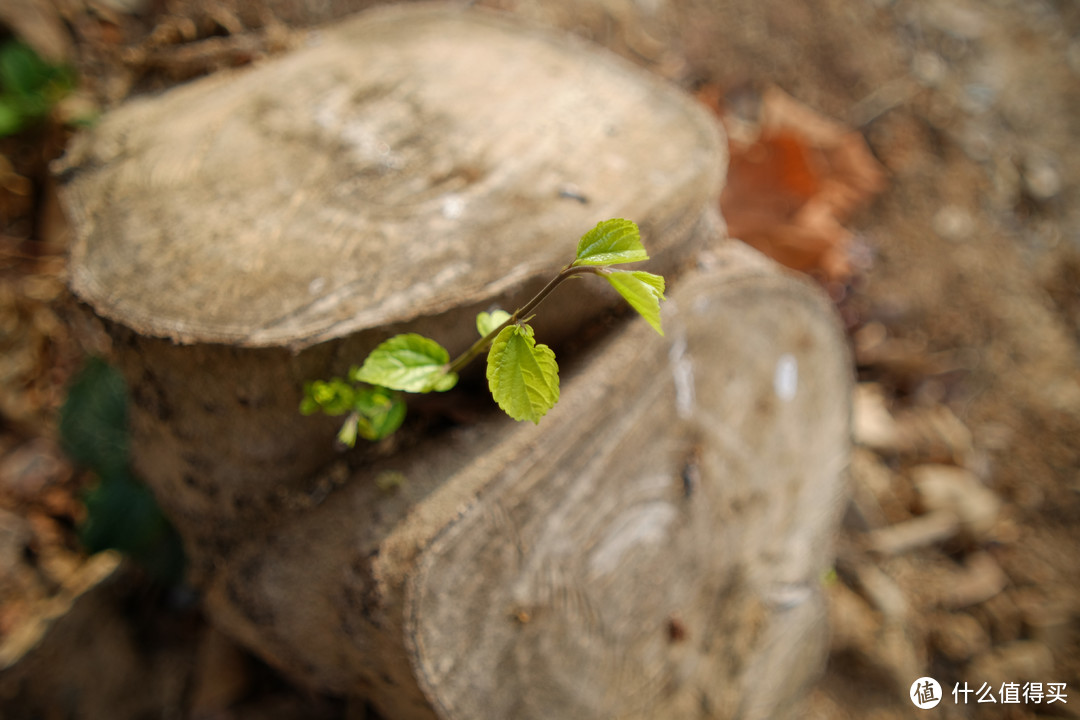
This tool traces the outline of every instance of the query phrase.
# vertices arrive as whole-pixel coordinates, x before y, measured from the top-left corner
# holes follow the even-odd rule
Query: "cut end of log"
[[[577,238],[601,219],[627,215],[641,226],[651,253],[663,260],[720,190],[726,155],[715,123],[685,95],[612,55],[488,12],[424,5],[369,13],[318,34],[318,44],[245,71],[211,77],[120,107],[76,140],[57,168],[76,238],[71,261],[73,290],[101,314],[144,334],[177,340],[296,348],[493,299],[568,262]]]

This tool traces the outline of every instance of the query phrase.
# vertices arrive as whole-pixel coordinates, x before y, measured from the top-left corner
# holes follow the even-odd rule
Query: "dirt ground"
[[[856,391],[852,497],[839,539],[835,578],[829,578],[833,639],[827,672],[807,702],[806,718],[888,718],[921,715],[908,698],[912,681],[930,675],[943,687],[940,718],[1080,717],[1080,161],[1080,6],[1071,0],[818,0],[801,4],[780,0],[492,0],[476,3],[506,9],[590,38],[690,91],[710,86],[730,98],[776,85],[809,107],[863,134],[889,185],[848,223],[855,236],[845,249],[856,274],[829,287],[851,332]],[[87,348],[108,351],[73,310],[63,282],[65,234],[46,168],[72,132],[63,123],[148,92],[226,67],[256,62],[301,43],[304,29],[372,4],[358,0],[262,0],[15,0],[0,10],[0,28],[22,36],[43,53],[66,59],[80,72],[81,90],[58,107],[50,121],[0,141],[0,661],[7,663],[27,625],[71,633],[63,614],[101,577],[111,578],[90,604],[100,637],[27,663],[17,682],[0,682],[0,715],[62,717],[43,674],[65,672],[91,677],[101,657],[139,677],[118,717],[372,717],[368,708],[299,692],[205,626],[190,595],[155,589],[108,557],[89,560],[78,551],[73,529],[83,514],[77,491],[87,482],[57,447],[56,418],[67,384]],[[1002,702],[1008,684],[1042,683],[1043,701]],[[1063,683],[1066,702],[1050,702],[1050,683]]]

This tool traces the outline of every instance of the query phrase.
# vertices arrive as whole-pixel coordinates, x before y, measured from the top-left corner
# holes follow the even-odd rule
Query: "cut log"
[[[726,160],[718,130],[706,113],[674,89],[599,50],[487,13],[427,5],[378,11],[322,33],[312,47],[248,71],[209,79],[118,109],[77,142],[59,169],[76,239],[72,255],[72,287],[107,323],[133,394],[132,443],[136,465],[182,533],[214,623],[299,681],[321,690],[369,698],[392,719],[783,717],[825,658],[821,575],[828,566],[848,451],[850,379],[845,340],[826,298],[745,247],[724,241],[714,210]],[[342,373],[388,335],[407,330],[431,335],[455,352],[472,343],[476,310],[515,306],[571,258],[576,237],[602,219],[621,216],[638,221],[653,259],[647,268],[672,280],[663,339],[642,321],[629,322],[565,368],[561,401],[538,427],[495,417],[421,440],[406,452],[352,456],[357,474],[329,464],[334,424],[298,415],[302,381]],[[620,300],[601,283],[578,282],[542,306],[536,334],[547,343],[590,326]]]
[[[572,259],[577,238],[603,218],[627,216],[639,223],[653,259],[650,271],[670,274],[717,232],[711,209],[722,182],[726,158],[719,132],[710,118],[678,90],[591,46],[489,13],[437,6],[387,8],[312,36],[312,47],[247,71],[222,74],[119,108],[74,142],[57,168],[75,239],[70,260],[74,292],[111,324],[123,370],[132,384],[135,463],[185,537],[198,576],[233,539],[244,536],[313,490],[310,477],[331,451],[334,421],[301,417],[297,412],[303,381],[343,374],[387,336],[407,330],[431,336],[456,353],[473,343],[476,311],[515,306]],[[557,342],[619,302],[603,283],[577,283],[577,292],[554,295],[536,326],[546,343]]]
[[[733,243],[719,251],[720,267],[680,281],[665,307],[665,339],[639,320],[589,355],[564,386],[560,402],[539,426],[496,419],[367,468],[310,513],[235,550],[208,595],[213,614],[274,664],[319,688],[372,696],[387,717],[406,719],[785,717],[820,669],[826,647],[821,579],[829,566],[848,453],[850,374],[846,345],[830,304],[813,289],[779,272],[753,251]],[[378,479],[391,473],[402,481],[396,493],[380,491]]]

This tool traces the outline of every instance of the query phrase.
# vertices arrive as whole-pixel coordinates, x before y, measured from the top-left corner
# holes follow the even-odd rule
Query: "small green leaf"
[[[337,439],[341,444],[350,448],[355,446],[358,430],[358,426],[363,419],[359,417],[357,413],[350,413],[338,432]]]
[[[72,383],[60,412],[59,425],[61,443],[70,457],[78,463],[94,470],[99,476],[110,477],[125,475],[129,467],[128,395],[126,383],[120,372],[99,358],[90,358]]]
[[[314,381],[304,384],[304,397],[301,402],[300,411],[306,416],[320,411],[331,416],[341,415],[352,410],[355,402],[355,389],[342,379],[335,378],[328,381]]]
[[[356,365],[352,365],[347,374],[347,378],[354,383],[360,383],[359,375],[361,370],[360,366]]]
[[[664,335],[661,323],[659,302],[664,299],[665,282],[663,277],[643,271],[630,272],[626,271],[617,271],[605,275],[609,282],[622,296],[660,335]]]
[[[370,417],[384,413],[392,406],[397,398],[397,394],[393,391],[379,386],[367,386],[357,389],[354,406],[355,410],[365,416]]]
[[[52,65],[38,56],[32,48],[20,42],[10,41],[0,46],[0,137],[14,133],[30,122],[46,116],[54,105],[73,89],[75,80],[73,71],[65,67]]]
[[[113,548],[129,555],[158,579],[176,584],[182,580],[184,559],[179,537],[165,518],[149,489],[138,480],[130,468],[126,384],[120,373],[100,359],[91,358],[71,386],[60,414],[60,436],[64,447],[74,461],[94,471],[99,481],[83,496],[87,513],[79,528],[79,539],[90,552]]]
[[[86,517],[79,529],[79,539],[90,554],[107,549],[114,549],[128,555],[158,580],[173,584],[182,582],[185,561],[180,537],[163,514],[150,490],[135,478],[128,469],[122,476],[101,477],[99,482],[84,495]]]
[[[623,219],[612,219],[601,222],[580,239],[574,266],[603,266],[648,260],[649,256],[641,242],[639,229],[634,222]]]
[[[456,384],[458,375],[446,372],[445,366],[449,361],[449,353],[435,341],[414,333],[408,333],[393,337],[383,342],[373,350],[353,378],[358,381],[402,391],[425,393],[433,390],[442,391],[448,390]]]
[[[496,309],[490,313],[486,312],[482,312],[477,315],[476,324],[478,332],[481,337],[485,337],[505,322],[511,317],[510,313],[500,309]]]
[[[349,413],[338,434],[339,443],[352,448],[358,436],[371,441],[380,440],[397,430],[403,422],[406,412],[406,405],[396,391],[379,386],[368,386],[354,387],[338,377],[327,381],[316,381],[304,384],[305,395],[300,404],[301,412],[306,415],[322,412],[328,415],[340,415]],[[359,374],[359,368],[354,367],[349,371],[350,378]]]
[[[529,420],[535,423],[555,405],[559,398],[558,368],[553,351],[547,345],[536,345],[531,326],[514,324],[503,329],[492,343],[487,362],[487,377],[492,395],[500,407],[515,420]]]
[[[406,406],[403,400],[394,392],[383,387],[376,386],[359,390],[357,394],[356,409],[359,414],[358,433],[368,441],[377,441],[395,432],[403,422],[406,412]]]
[[[24,120],[24,116],[15,102],[8,98],[0,96],[0,137],[5,137],[14,134],[22,127]]]

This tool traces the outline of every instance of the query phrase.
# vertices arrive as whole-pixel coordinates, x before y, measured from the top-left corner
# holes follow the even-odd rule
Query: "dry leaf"
[[[860,134],[814,112],[775,87],[762,92],[757,125],[748,139],[745,124],[719,102],[710,102],[707,92],[700,97],[720,114],[728,131],[731,158],[727,185],[721,197],[721,208],[731,236],[742,240],[790,268],[819,275],[829,281],[842,281],[852,274],[849,256],[852,234],[843,225],[854,211],[884,188],[884,173]]]

